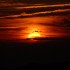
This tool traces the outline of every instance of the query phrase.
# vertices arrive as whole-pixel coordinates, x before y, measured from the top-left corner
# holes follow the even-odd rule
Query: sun
[[[37,38],[41,36],[39,32],[37,31],[35,31],[31,33],[28,35],[28,38]]]

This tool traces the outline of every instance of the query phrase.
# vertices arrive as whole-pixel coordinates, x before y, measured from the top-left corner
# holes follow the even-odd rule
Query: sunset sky
[[[42,38],[43,37],[61,37],[70,36],[70,0],[0,0],[0,39],[21,39],[28,38],[28,35],[34,31],[36,30],[40,32]]]

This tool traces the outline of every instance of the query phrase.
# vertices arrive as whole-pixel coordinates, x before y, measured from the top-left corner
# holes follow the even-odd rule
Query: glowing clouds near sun
[[[33,24],[27,26],[29,27],[24,31],[28,31],[27,32],[25,36],[25,38],[39,38],[43,36],[42,33],[43,27],[41,25],[37,24],[33,25]]]
[[[37,31],[35,31],[33,32],[28,35],[28,38],[36,38],[41,37],[40,33]]]

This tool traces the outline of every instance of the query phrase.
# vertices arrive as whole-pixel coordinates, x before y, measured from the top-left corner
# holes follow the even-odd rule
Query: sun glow
[[[38,31],[36,32],[37,31],[30,33],[28,36],[28,38],[36,38],[41,37],[40,33]]]

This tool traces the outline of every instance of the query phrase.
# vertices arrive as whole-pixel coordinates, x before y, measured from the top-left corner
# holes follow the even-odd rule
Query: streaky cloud
[[[49,11],[39,12],[28,14],[24,12],[20,14],[16,15],[13,15],[0,17],[0,19],[3,18],[12,18],[10,19],[15,18],[23,18],[27,17],[40,16],[44,16],[51,15],[49,16],[56,15],[67,15],[68,14],[69,16],[70,10],[70,9],[57,9],[59,10]]]
[[[18,31],[26,28],[27,27],[0,27],[0,31],[12,30]]]
[[[35,6],[35,4],[32,6],[27,6],[29,5],[23,6],[19,7],[21,6],[13,6],[13,5],[10,7],[0,7],[0,11],[1,9],[0,14],[0,19],[3,18],[12,18],[10,19],[15,18],[23,18],[27,17],[40,16],[52,15],[56,15],[63,14],[63,16],[65,12],[65,14],[69,14],[70,12],[70,4],[62,4],[50,5],[38,4],[40,5],[36,4]],[[16,2],[16,4],[17,4],[17,3]],[[24,5],[24,4],[23,3],[23,5]]]
[[[70,4],[56,4],[54,5],[46,5],[34,6],[29,6],[21,7],[17,7],[17,9],[22,9],[27,8],[25,9],[32,8],[42,8],[53,7],[64,7],[62,6],[66,7],[64,6],[70,6]]]

